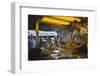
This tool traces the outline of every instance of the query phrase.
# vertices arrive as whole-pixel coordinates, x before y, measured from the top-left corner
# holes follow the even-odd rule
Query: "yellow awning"
[[[82,20],[80,18],[69,16],[44,16],[40,21],[40,22],[49,24],[58,25],[69,25],[70,23],[71,22],[77,20],[75,21],[80,22]]]
[[[69,25],[71,23],[68,21],[62,20],[48,16],[44,16],[40,21],[40,22],[49,24],[56,25]]]
[[[80,18],[69,16],[52,16],[52,17],[62,20],[68,21],[72,21],[76,20],[78,22],[82,21],[80,19]]]

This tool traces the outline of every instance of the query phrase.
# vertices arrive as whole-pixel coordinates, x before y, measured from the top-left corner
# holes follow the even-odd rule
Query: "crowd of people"
[[[40,37],[39,38],[39,48],[44,47],[48,48],[52,47],[57,46],[62,42],[63,42],[63,39],[57,36],[42,36]],[[28,41],[28,47],[29,49],[36,48],[36,37],[31,34],[30,36],[29,34]]]
[[[64,53],[65,56],[63,57],[69,58],[67,57],[72,58],[87,58],[88,56],[88,47],[87,49],[88,45],[88,27],[87,23],[84,23],[75,22],[71,23],[69,39],[66,41],[62,40],[64,39],[60,37],[58,33],[58,36],[40,36],[39,39],[39,43],[38,47],[41,51],[41,54],[47,56],[45,57],[50,58],[52,53],[53,53],[54,50],[58,50]],[[30,36],[29,34],[28,41],[28,45],[29,51],[34,48],[36,48],[37,44],[36,46],[36,37],[31,34]]]

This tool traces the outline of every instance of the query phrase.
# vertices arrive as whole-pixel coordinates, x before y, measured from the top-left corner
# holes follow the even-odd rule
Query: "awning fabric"
[[[69,25],[71,23],[69,22],[75,21],[80,22],[81,21],[80,18],[68,16],[44,16],[40,21],[40,22],[54,25]]]

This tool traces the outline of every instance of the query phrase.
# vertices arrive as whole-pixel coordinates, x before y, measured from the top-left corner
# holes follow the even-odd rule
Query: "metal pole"
[[[37,20],[36,23],[36,48],[40,47],[39,46],[39,20]]]

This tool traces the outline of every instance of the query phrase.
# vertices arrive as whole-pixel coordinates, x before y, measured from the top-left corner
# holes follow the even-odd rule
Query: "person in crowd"
[[[35,48],[36,44],[36,41],[32,34],[28,37],[28,45],[29,49]]]
[[[74,30],[73,28],[72,37],[71,38],[77,42],[81,41],[80,40],[79,37],[80,39],[79,35],[80,29],[80,23],[75,23],[73,26]]]
[[[76,49],[82,54],[86,54],[83,56],[87,55],[87,51],[88,53],[87,49],[88,51],[87,46],[88,42],[87,44],[88,40],[87,42],[88,38],[88,32],[87,34],[88,31],[86,27],[88,25],[84,25],[84,23],[76,23],[75,28],[76,31],[77,28],[77,32],[74,31],[73,37],[74,36],[75,36],[75,33],[77,37],[77,41],[76,38],[74,38],[75,41],[80,43],[80,45],[76,46]]]
[[[84,25],[83,23],[80,27],[80,34],[79,32],[81,39],[85,37],[83,36],[87,34],[87,30]]]
[[[85,23],[77,23],[73,26],[75,26],[73,31],[72,34],[72,39],[73,39],[78,42],[81,42],[83,39],[85,34],[87,34],[87,29],[84,27],[87,27],[83,24]]]

